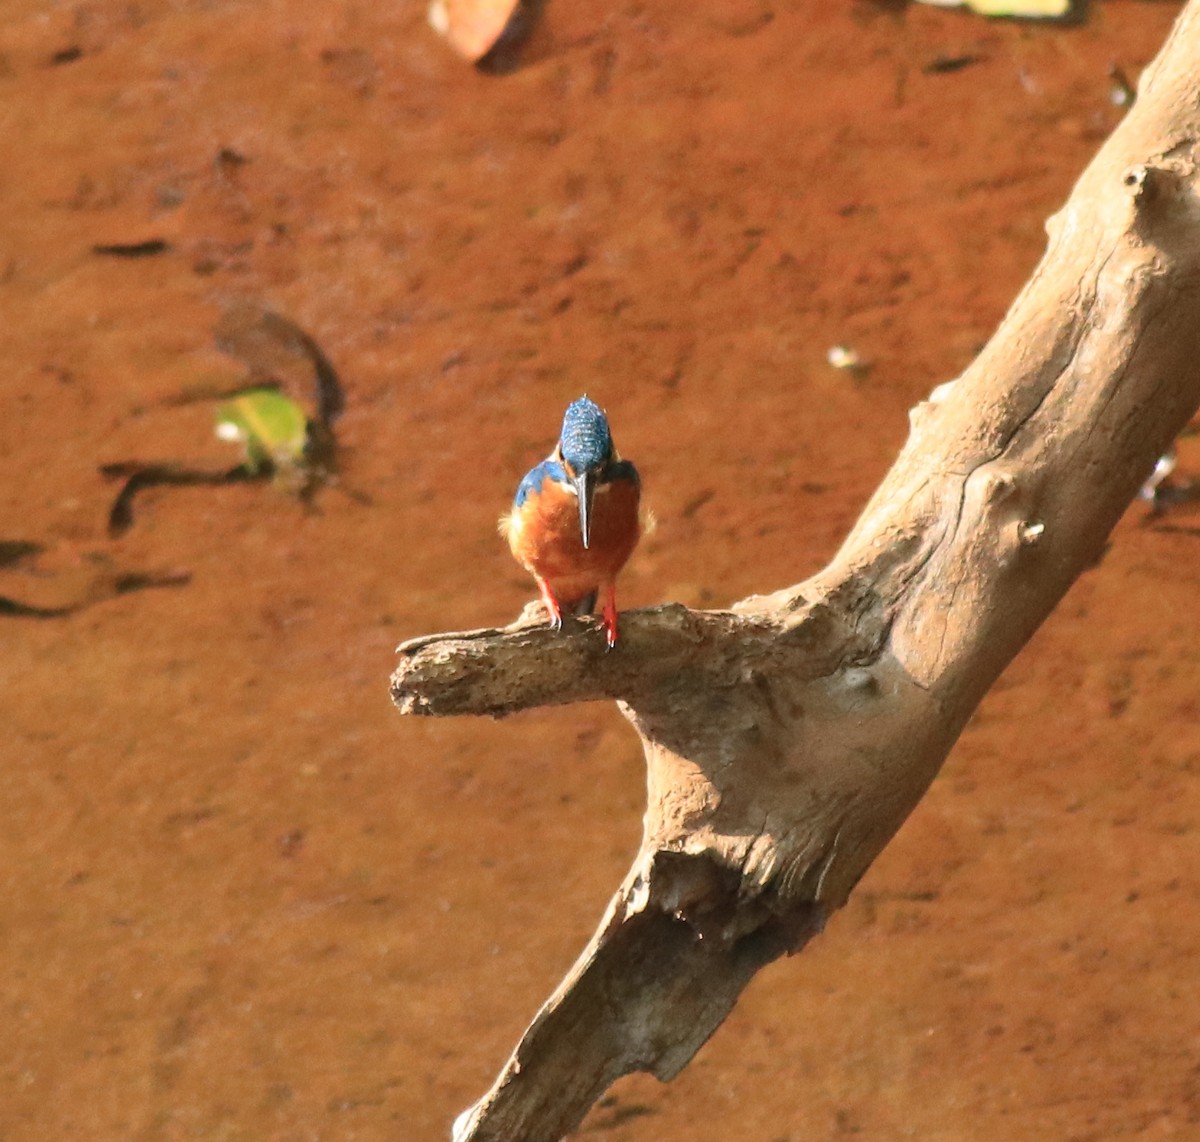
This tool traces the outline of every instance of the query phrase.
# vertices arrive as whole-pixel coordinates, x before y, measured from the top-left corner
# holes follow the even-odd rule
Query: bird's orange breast
[[[527,496],[508,518],[506,530],[511,551],[519,563],[548,585],[566,603],[582,599],[600,586],[612,582],[631,555],[640,537],[639,509],[640,491],[635,481],[619,480],[598,486],[593,503],[588,549],[582,545],[577,497],[571,489],[554,480],[545,480],[538,492]]]

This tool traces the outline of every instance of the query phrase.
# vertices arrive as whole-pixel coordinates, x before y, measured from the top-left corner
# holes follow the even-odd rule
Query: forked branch
[[[644,741],[650,799],[641,850],[598,930],[563,983],[539,1013],[491,1090],[455,1124],[455,1142],[548,1142],[570,1132],[609,1083],[634,1069],[674,1076],[722,1020],[754,971],[818,933],[920,799],[982,695],[1079,574],[1097,560],[1109,533],[1155,463],[1200,404],[1200,0],[1192,0],[1143,81],[1136,105],[1083,175],[1063,209],[1048,223],[1049,249],[992,340],[964,375],[913,410],[910,439],[835,558],[821,573],[799,586],[712,613],[668,606],[622,615],[622,639],[614,652],[579,622],[556,634],[524,618],[511,628],[434,636],[402,645],[392,693],[403,713],[501,715],[538,705],[598,698],[616,698]]]

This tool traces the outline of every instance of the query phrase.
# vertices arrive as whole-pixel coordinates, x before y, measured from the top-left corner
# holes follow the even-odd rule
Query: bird
[[[593,612],[599,595],[603,595],[601,626],[610,650],[618,640],[615,580],[641,538],[640,477],[634,465],[617,454],[605,411],[585,395],[567,406],[558,442],[549,456],[530,470],[519,483],[511,510],[498,524],[516,561],[534,577],[553,629],[560,629],[564,613],[581,615]]]

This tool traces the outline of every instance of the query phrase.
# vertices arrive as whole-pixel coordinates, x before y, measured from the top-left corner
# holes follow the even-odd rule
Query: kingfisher
[[[567,407],[558,441],[552,453],[521,479],[510,513],[500,519],[500,528],[516,560],[533,575],[555,630],[561,627],[563,613],[581,615],[591,613],[603,593],[602,625],[609,649],[615,645],[618,635],[615,578],[630,557],[641,536],[639,475],[634,465],[618,456],[605,412],[585,395]]]

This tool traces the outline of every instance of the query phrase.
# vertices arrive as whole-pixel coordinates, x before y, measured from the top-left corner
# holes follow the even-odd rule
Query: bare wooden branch
[[[526,617],[511,628],[435,636],[402,645],[392,696],[404,713],[502,715],[539,704],[615,697],[643,739],[649,773],[649,801],[640,853],[591,943],[533,1023],[491,1090],[455,1124],[455,1142],[556,1140],[575,1126],[609,1082],[637,1068],[671,1078],[718,1025],[758,967],[803,945],[847,895],[923,794],[980,698],[1077,577],[1097,560],[1111,529],[1155,463],[1200,403],[1200,0],[1191,0],[1141,87],[1136,105],[1083,175],[1063,209],[1048,223],[1048,251],[992,340],[963,376],[914,409],[909,441],[831,564],[805,584],[716,613],[668,606],[622,615],[622,639],[613,653],[585,622],[554,633]]]
[[[397,647],[402,661],[393,678],[393,698],[402,713],[431,715],[484,714],[498,717],[532,707],[599,699],[635,700],[655,695],[662,701],[681,684],[689,690],[703,675],[706,687],[737,684],[748,663],[763,655],[795,654],[794,670],[831,671],[846,652],[848,631],[833,627],[829,612],[822,610],[785,623],[777,613],[694,611],[676,604],[622,614],[620,643],[611,650],[595,635],[596,622],[567,619],[564,631],[551,630],[539,605],[508,628],[448,633],[411,639]],[[821,648],[834,657],[822,658]]]

